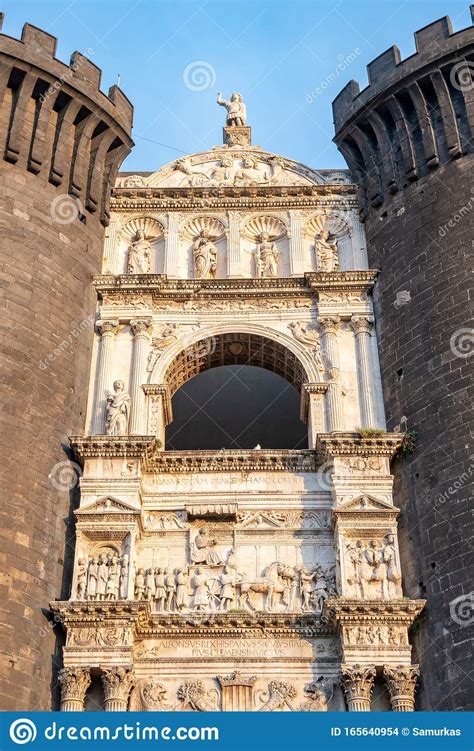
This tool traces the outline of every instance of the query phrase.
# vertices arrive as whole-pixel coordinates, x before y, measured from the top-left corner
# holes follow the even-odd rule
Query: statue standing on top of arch
[[[232,93],[230,100],[226,100],[221,97],[220,91],[217,96],[217,103],[227,109],[226,125],[232,127],[242,127],[246,125],[246,107],[243,101],[242,96],[238,93]]]
[[[337,271],[339,267],[338,247],[337,240],[330,241],[330,234],[328,230],[323,230],[315,237],[315,245],[317,260],[317,264],[318,270],[328,272]]]
[[[132,274],[143,274],[150,273],[150,267],[151,253],[152,251],[150,242],[145,238],[145,234],[143,230],[139,229],[136,234],[134,242],[129,246],[128,253],[127,273]]]
[[[212,278],[216,278],[217,260],[217,249],[214,243],[210,238],[207,230],[203,229],[193,245],[193,257],[194,261],[196,278],[203,279]]]
[[[259,239],[260,241],[257,246],[255,256],[256,278],[271,277],[277,277],[278,269],[278,260],[279,254],[277,249],[275,243],[270,240],[268,232],[262,232]]]

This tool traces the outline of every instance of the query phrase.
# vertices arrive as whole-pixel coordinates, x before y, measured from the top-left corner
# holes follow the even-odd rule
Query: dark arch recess
[[[299,392],[303,383],[308,381],[307,375],[299,359],[289,350],[285,346],[274,340],[263,336],[250,333],[225,333],[197,341],[178,354],[169,367],[166,374],[165,380],[169,387],[171,396],[185,383],[197,374],[214,367],[229,365],[248,365],[265,368],[283,377]]]

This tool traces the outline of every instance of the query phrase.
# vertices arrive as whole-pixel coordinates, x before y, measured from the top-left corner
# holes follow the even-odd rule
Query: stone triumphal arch
[[[86,434],[70,438],[81,473],[81,501],[76,513],[76,551],[69,599],[51,605],[65,627],[64,667],[59,676],[64,710],[102,707],[108,710],[135,709],[290,711],[413,709],[417,667],[412,660],[409,631],[424,602],[404,597],[397,538],[397,508],[393,505],[390,462],[404,447],[403,435],[385,431],[371,293],[378,272],[368,268],[363,229],[358,220],[355,188],[347,171],[317,171],[252,145],[245,116],[227,121],[223,145],[175,161],[154,173],[119,174],[113,194],[101,276],[94,278],[98,305]],[[308,449],[239,448],[219,451],[174,451],[165,449],[165,428],[172,420],[171,398],[187,381],[208,368],[250,364],[278,373],[300,392],[300,417],[308,426]]]

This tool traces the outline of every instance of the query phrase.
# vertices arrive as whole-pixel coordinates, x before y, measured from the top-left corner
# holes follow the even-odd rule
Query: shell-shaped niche
[[[146,239],[150,241],[154,240],[164,233],[164,226],[154,218],[145,216],[132,219],[125,224],[121,231],[123,236],[126,240],[133,241],[136,237],[138,231],[143,230]]]
[[[272,241],[280,238],[286,234],[286,227],[284,223],[276,217],[268,216],[258,216],[251,219],[247,224],[245,228],[245,233],[249,238],[257,243],[262,233],[267,233]]]
[[[214,217],[206,216],[196,217],[185,224],[182,230],[183,237],[188,240],[195,240],[204,230],[208,232],[209,236],[213,241],[221,238],[226,230],[223,223]]]
[[[312,217],[308,222],[305,229],[307,235],[314,237],[318,235],[323,231],[328,231],[334,238],[340,238],[345,235],[349,234],[349,226],[345,218],[338,214],[320,214]]]

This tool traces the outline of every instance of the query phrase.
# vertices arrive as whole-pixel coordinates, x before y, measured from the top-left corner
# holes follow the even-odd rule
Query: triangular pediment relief
[[[343,503],[337,507],[336,512],[358,512],[356,513],[388,511],[392,512],[400,510],[388,502],[367,494],[361,494],[361,495]]]
[[[75,511],[76,515],[97,514],[104,513],[108,514],[113,513],[117,513],[121,514],[125,513],[132,514],[140,514],[140,511],[134,507],[113,497],[107,496],[101,498],[89,505],[83,507]]]

